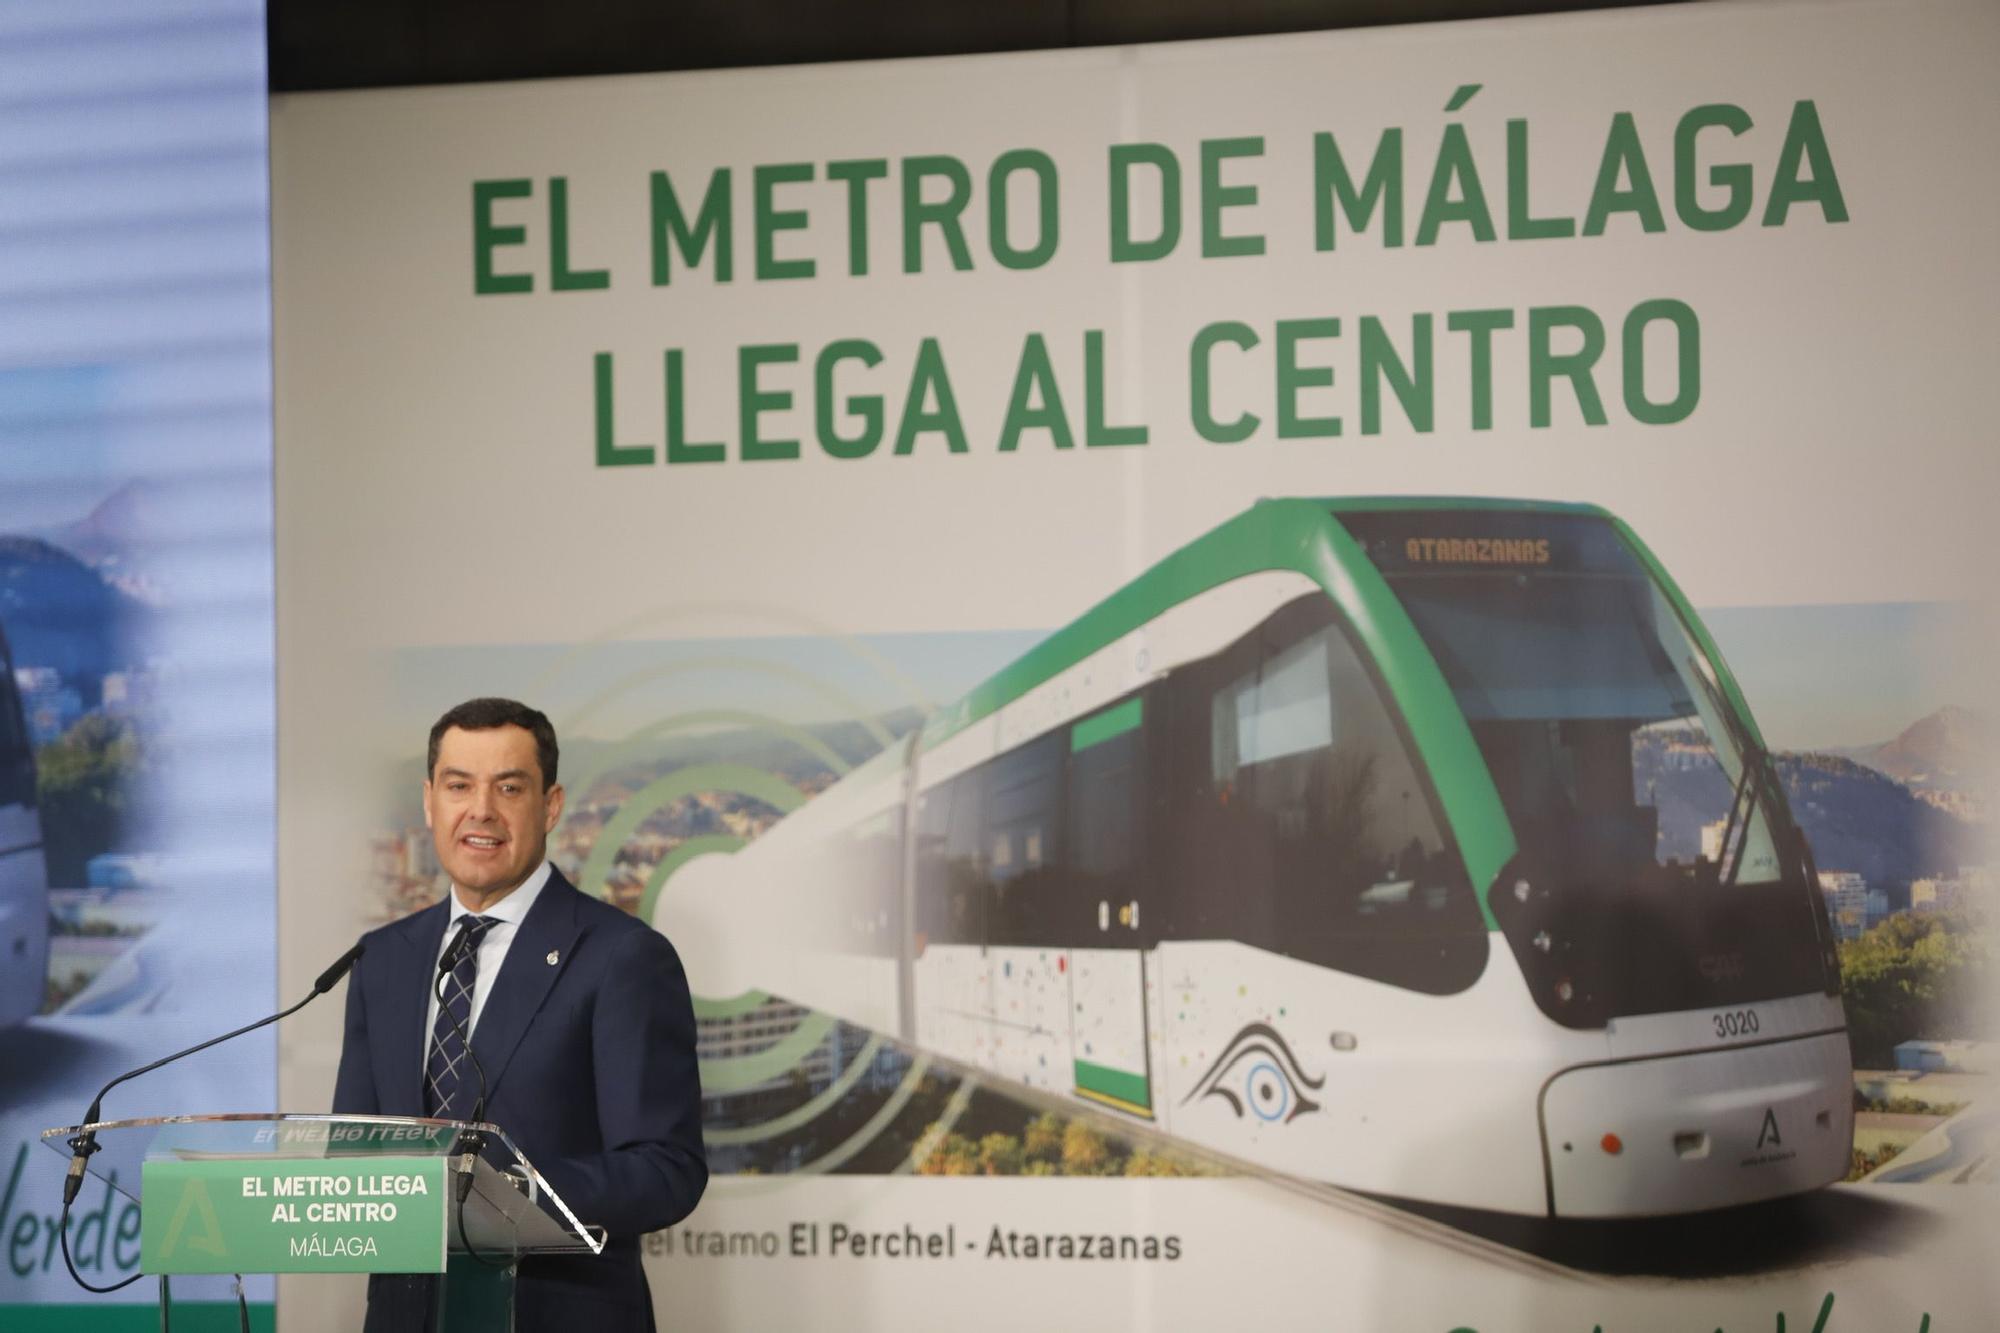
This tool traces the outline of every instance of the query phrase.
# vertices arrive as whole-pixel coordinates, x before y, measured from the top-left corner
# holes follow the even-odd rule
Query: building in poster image
[[[1691,1212],[1814,1189],[1846,1174],[1852,1142],[1851,1068],[1832,931],[1811,854],[1737,683],[1674,582],[1624,524],[1594,507],[1470,500],[1267,501],[1175,553],[734,856],[692,860],[661,894],[655,918],[684,948],[703,994],[762,986],[973,1067],[1292,1175],[1372,1192],[1511,1213],[1595,1217]]]

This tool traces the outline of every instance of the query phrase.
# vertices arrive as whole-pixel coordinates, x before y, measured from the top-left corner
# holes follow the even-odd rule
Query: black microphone
[[[73,1153],[63,1188],[63,1248],[67,1263],[67,1219],[70,1208],[80,1190],[89,1157],[99,1150],[92,1126],[100,1120],[102,1099],[111,1089],[122,1083],[185,1057],[288,1017],[338,984],[365,951],[365,946],[358,942],[315,980],[312,992],[293,1006],[244,1026],[121,1074],[100,1088],[84,1115],[80,1132],[69,1140]],[[71,1265],[71,1276],[86,1289],[99,1292],[114,1291],[139,1276],[107,1288],[96,1287],[84,1282]]]
[[[458,928],[438,961],[438,971],[441,976],[452,971],[465,952],[472,927],[473,916],[469,913],[460,917]]]
[[[365,951],[365,944],[358,942],[338,959],[316,979],[313,986],[314,996],[325,994],[342,980]]]

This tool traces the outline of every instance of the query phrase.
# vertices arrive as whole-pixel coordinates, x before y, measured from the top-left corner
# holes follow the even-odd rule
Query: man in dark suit
[[[481,1085],[457,1033],[465,1030],[485,1079],[484,1119],[502,1126],[582,1222],[607,1228],[610,1240],[602,1256],[528,1259],[518,1273],[515,1329],[621,1333],[655,1326],[638,1244],[643,1234],[678,1222],[694,1208],[706,1184],[692,1008],[682,966],[669,941],[640,921],[575,889],[547,860],[545,844],[564,807],[555,734],[544,714],[507,699],[475,699],[447,712],[431,730],[423,806],[440,862],[452,885],[445,901],[370,933],[349,985],[344,1042],[334,1097],[334,1112],[469,1119]],[[370,1283],[369,1333],[424,1329],[434,1280],[377,1278]],[[442,1004],[433,986],[448,971]]]

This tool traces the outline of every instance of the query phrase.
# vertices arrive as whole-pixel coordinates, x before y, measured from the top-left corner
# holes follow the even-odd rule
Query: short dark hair
[[[559,750],[554,728],[545,714],[514,700],[496,697],[482,697],[466,701],[450,709],[437,720],[429,732],[426,781],[435,775],[442,737],[452,727],[476,732],[511,725],[526,729],[534,739],[545,792],[557,781]]]

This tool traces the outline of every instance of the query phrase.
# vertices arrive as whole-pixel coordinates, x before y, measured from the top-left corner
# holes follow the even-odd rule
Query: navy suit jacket
[[[472,1048],[487,1076],[485,1119],[503,1128],[582,1222],[605,1227],[612,1239],[600,1258],[530,1260],[522,1265],[517,1292],[517,1328],[544,1326],[543,1311],[574,1328],[577,1316],[593,1317],[596,1331],[652,1327],[650,1298],[640,1263],[639,1236],[676,1223],[692,1211],[706,1185],[693,1011],[682,965],[670,943],[641,920],[578,891],[553,867],[548,882],[519,927],[472,1033]],[[423,1115],[422,1071],[429,1037],[423,1025],[449,915],[448,901],[366,934],[366,950],[351,975],[333,1110],[340,1114]]]

